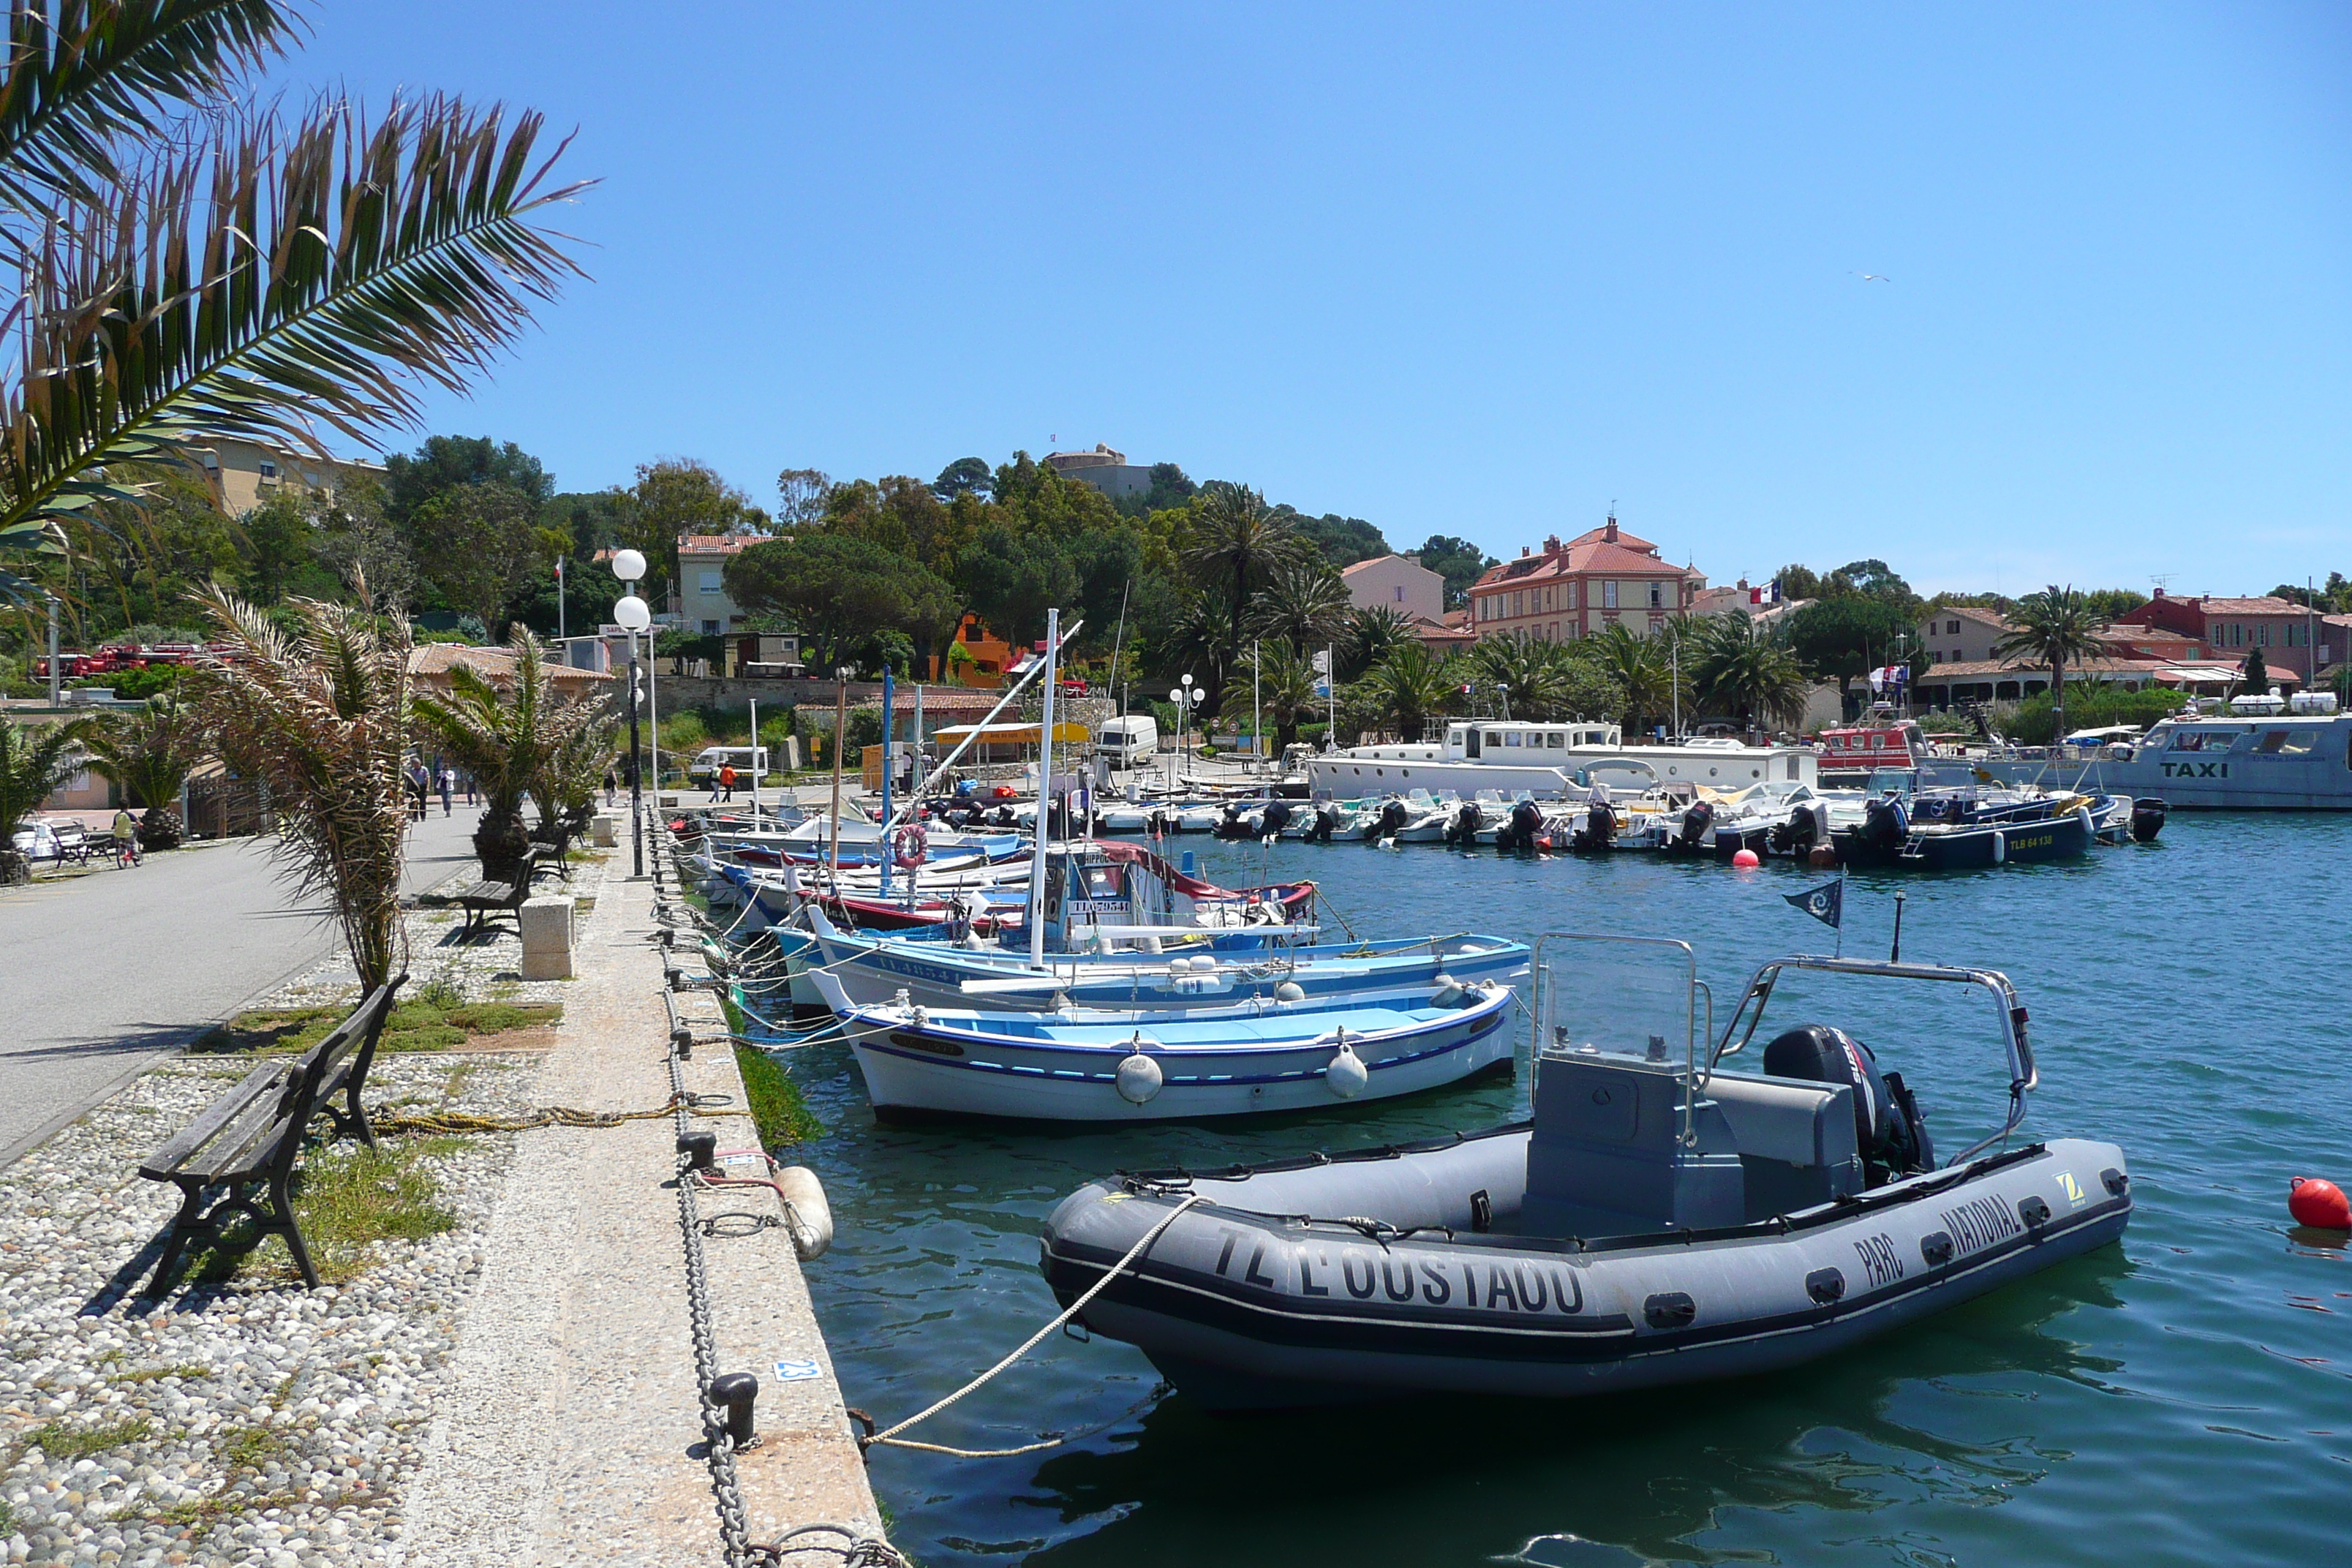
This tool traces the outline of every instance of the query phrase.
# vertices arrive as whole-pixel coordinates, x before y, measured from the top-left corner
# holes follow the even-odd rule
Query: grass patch
[[[205,1378],[211,1375],[211,1368],[196,1363],[185,1363],[171,1366],[143,1370],[118,1375],[111,1380],[127,1384],[139,1384],[175,1377],[186,1380]]]
[[[772,1057],[753,1047],[739,1045],[734,1047],[737,1066],[745,1086],[751,1110],[763,1147],[772,1149],[820,1137],[824,1129],[807,1107],[800,1090]]]
[[[286,1451],[286,1442],[278,1432],[263,1426],[228,1429],[219,1447],[220,1455],[231,1467],[259,1469]]]
[[[398,1004],[388,1017],[378,1046],[381,1052],[441,1051],[461,1046],[471,1038],[552,1025],[561,1020],[562,1005],[496,1002],[436,1005],[420,996]],[[207,1054],[300,1053],[320,1043],[349,1012],[348,1006],[312,1006],[247,1011],[201,1036],[190,1047],[193,1052]]]
[[[390,1146],[375,1152],[363,1149],[309,1152],[293,1183],[296,1217],[321,1281],[339,1285],[362,1273],[373,1245],[386,1240],[415,1241],[456,1228],[457,1216],[437,1204],[438,1185],[423,1165],[425,1151],[417,1146]],[[257,1247],[216,1246],[205,1249],[191,1264],[191,1277],[212,1284],[236,1279],[298,1277],[282,1238],[272,1236]]]
[[[40,1447],[52,1461],[79,1459],[142,1441],[153,1435],[152,1423],[142,1418],[91,1427],[73,1428],[54,1421],[35,1430],[27,1439],[28,1446]]]

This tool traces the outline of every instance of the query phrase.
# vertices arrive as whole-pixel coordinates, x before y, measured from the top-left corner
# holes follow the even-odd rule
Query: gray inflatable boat
[[[1761,969],[1706,1060],[1667,1061],[1657,1036],[1636,1056],[1554,1038],[1538,1048],[1533,1121],[1468,1136],[1209,1173],[1141,1172],[1094,1183],[1058,1205],[1044,1229],[1041,1268],[1065,1308],[1115,1272],[1079,1316],[1089,1331],[1136,1344],[1185,1395],[1217,1410],[1293,1406],[1443,1392],[1561,1396],[1718,1379],[1819,1358],[2120,1237],[2132,1208],[2125,1155],[2113,1144],[2068,1138],[2014,1145],[2036,1074],[2014,988],[1996,971],[1792,957]],[[1983,986],[1998,1006],[2011,1085],[2006,1124],[1939,1167],[1917,1098],[1855,1038],[1808,1023],[1769,1036],[1757,1074],[1721,1065],[1752,1044],[1774,984],[1794,969]]]

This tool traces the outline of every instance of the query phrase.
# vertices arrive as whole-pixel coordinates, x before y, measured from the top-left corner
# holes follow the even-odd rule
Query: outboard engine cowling
[[[1444,840],[1449,846],[1473,844],[1483,823],[1483,811],[1477,801],[1465,801],[1460,804],[1445,828]]]
[[[1583,826],[1572,832],[1570,847],[1575,853],[1602,853],[1614,848],[1615,819],[1612,808],[1607,805],[1594,804],[1588,808]]]
[[[1909,836],[1908,815],[1901,801],[1890,796],[1866,802],[1861,837],[1865,843],[1876,848],[1891,851],[1905,843]]]
[[[1715,812],[1713,805],[1706,801],[1697,801],[1686,809],[1681,817],[1678,846],[1685,853],[1695,853],[1702,847],[1713,826]]]
[[[1508,826],[1503,834],[1498,835],[1498,844],[1514,851],[1524,853],[1534,850],[1537,837],[1542,826],[1541,810],[1533,801],[1524,799],[1516,803],[1511,810]]]
[[[1864,1158],[1866,1186],[1878,1186],[1894,1178],[1934,1168],[1934,1156],[1922,1110],[1899,1074],[1881,1074],[1868,1047],[1839,1029],[1821,1025],[1804,1025],[1782,1033],[1764,1048],[1762,1069],[1769,1076],[1851,1087],[1853,1094],[1858,1146]]]
[[[1328,806],[1318,806],[1315,811],[1313,821],[1303,836],[1305,842],[1328,845],[1331,840],[1339,821],[1338,812]]]
[[[1370,837],[1375,840],[1391,837],[1406,824],[1407,809],[1402,800],[1391,798],[1384,804],[1378,819],[1375,831]]]
[[[2155,841],[2167,820],[2168,809],[2166,802],[2157,797],[2138,797],[2134,800],[2130,819],[2130,833],[2135,841],[2143,844]]]
[[[1293,820],[1293,810],[1288,803],[1279,798],[1267,802],[1261,815],[1259,826],[1261,837],[1272,837],[1279,835]]]

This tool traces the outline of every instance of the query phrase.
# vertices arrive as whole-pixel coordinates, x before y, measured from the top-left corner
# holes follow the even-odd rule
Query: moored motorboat
[[[1078,1318],[1088,1331],[1138,1345],[1186,1397],[1218,1410],[1318,1405],[1440,1392],[1556,1397],[1719,1379],[1805,1363],[2118,1238],[2133,1208],[2126,1157],[2114,1144],[2066,1138],[2011,1146],[2038,1078],[2013,987],[1990,970],[1792,957],[1760,969],[1720,1040],[1671,1060],[1661,1035],[1632,1053],[1571,1044],[1563,1026],[1538,1052],[1533,1121],[1479,1134],[1226,1170],[1140,1172],[1093,1183],[1059,1205],[1044,1227],[1040,1267],[1065,1307],[1101,1284]],[[1994,1004],[2010,1085],[2006,1121],[1939,1167],[1916,1097],[1852,1037],[1816,1023],[1783,1029],[1763,1049],[1762,1073],[1734,1073],[1726,1062],[1755,1039],[1775,984],[1794,971],[1979,987]]]

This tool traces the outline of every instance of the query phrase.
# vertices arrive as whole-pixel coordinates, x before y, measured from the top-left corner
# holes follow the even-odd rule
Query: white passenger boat
[[[2171,809],[2352,810],[2352,713],[2176,716],[2160,721],[2136,745],[2107,744],[2089,757],[1991,755],[1931,762],[1921,768],[1922,776],[1939,784],[1985,782],[2160,799]]]
[[[1513,800],[1525,794],[1539,800],[1577,797],[1576,771],[1601,761],[1624,761],[1646,763],[1662,784],[1701,784],[1727,792],[1773,780],[1818,786],[1818,753],[1801,745],[1752,747],[1729,740],[1691,740],[1679,744],[1625,744],[1619,725],[1599,723],[1459,720],[1447,722],[1442,740],[1360,746],[1309,756],[1306,764],[1316,798],[1345,798],[1385,791],[1454,790],[1467,797],[1491,789]]]

